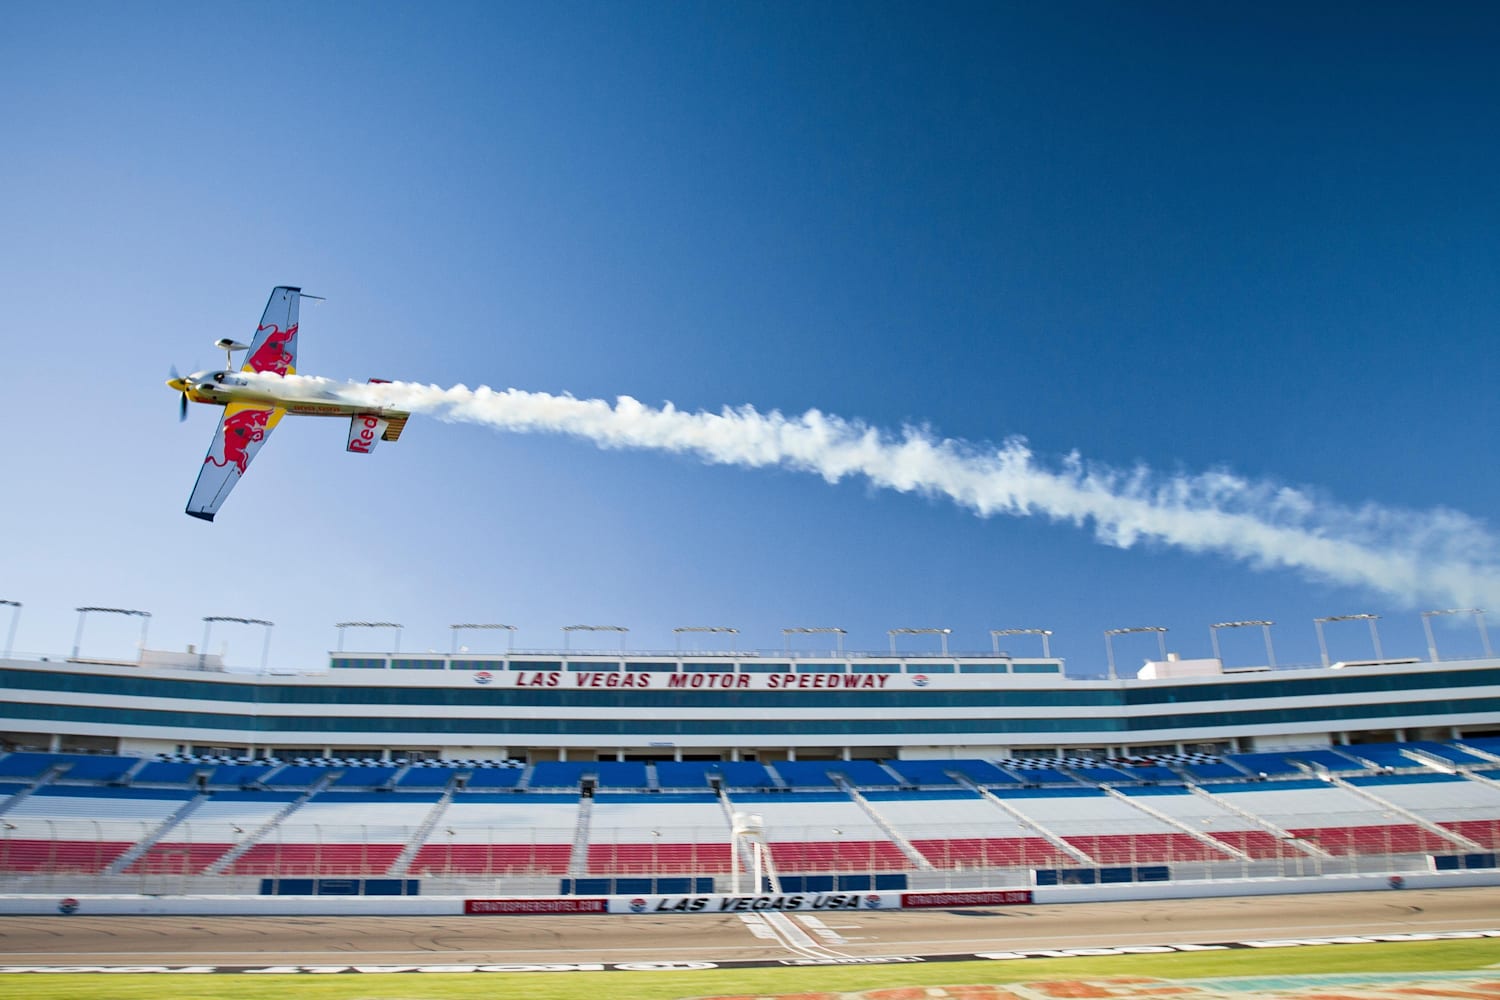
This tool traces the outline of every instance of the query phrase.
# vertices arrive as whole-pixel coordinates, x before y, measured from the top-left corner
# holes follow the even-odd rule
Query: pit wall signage
[[[584,898],[551,898],[465,899],[464,912],[471,915],[500,915],[590,913],[631,914],[720,914],[770,911],[793,912],[956,908],[978,906],[1024,905],[1034,902],[1031,890],[911,893],[897,892],[836,892],[770,893],[747,895],[718,894],[706,895],[650,895]]]

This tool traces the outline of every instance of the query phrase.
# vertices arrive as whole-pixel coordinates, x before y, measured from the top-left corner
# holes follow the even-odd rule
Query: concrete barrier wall
[[[1391,890],[1389,874],[1371,874],[1281,879],[1256,879],[1226,882],[1158,882],[1103,885],[1040,887],[1035,890],[1036,904],[1168,899],[1235,897],[1310,893]],[[1500,886],[1500,871],[1465,871],[1449,873],[1400,873],[1404,890],[1457,887]]]
[[[484,900],[453,896],[147,896],[78,893],[72,896],[61,894],[20,894],[0,897],[0,915],[65,916],[70,913],[96,915],[293,916],[461,916]],[[1392,889],[1389,874],[1204,882],[1158,882],[1042,887],[1030,891],[1035,905],[1090,902],[1227,897],[1328,892],[1387,891],[1500,885],[1500,871],[1402,873],[1402,889]],[[901,909],[903,896],[924,895],[913,892],[800,894],[598,897],[595,911],[614,914],[717,913],[775,909],[813,912],[865,909]],[[581,897],[510,897],[527,901],[523,908],[537,914],[576,911]],[[495,905],[487,911],[496,915],[517,910]],[[962,896],[964,890],[949,890],[935,895]],[[976,888],[973,893],[993,895],[997,890]]]

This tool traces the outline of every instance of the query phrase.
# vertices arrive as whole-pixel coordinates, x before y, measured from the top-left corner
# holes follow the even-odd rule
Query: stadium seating
[[[865,796],[877,813],[931,866],[941,869],[980,867],[1026,867],[1067,864],[1070,859],[1066,853],[982,795],[955,791],[886,792],[872,791]],[[964,835],[964,831],[984,831],[982,836]]]
[[[779,872],[790,874],[805,872],[888,870],[907,867],[910,861],[860,806],[843,793],[794,792],[785,794],[746,793],[732,796],[734,809],[762,816],[771,856]]]
[[[1028,759],[709,761],[424,762],[416,765],[339,758],[277,762],[220,758],[164,759],[28,751],[0,755],[0,874],[60,873],[322,877],[437,876],[559,876],[601,878],[719,876],[731,869],[731,816],[738,812],[760,816],[775,870],[789,876],[969,869],[1038,869],[1463,854],[1500,849],[1500,740],[1470,739],[1455,743],[1415,742],[1152,760]]]
[[[128,873],[173,874],[192,874],[210,871],[212,865],[237,847],[251,843],[256,834],[268,826],[281,814],[293,808],[299,797],[296,793],[224,791],[214,794],[191,812],[188,817],[161,836],[126,869]]]
[[[99,873],[192,800],[192,792],[168,790],[128,790],[105,786],[87,787],[42,787],[4,811],[3,835],[0,839],[0,872],[35,872],[39,871]]]
[[[587,850],[587,872],[620,876],[651,874],[673,875],[730,871],[730,825],[722,804],[715,795],[701,794],[601,794],[595,797],[591,813],[591,833]]]
[[[1176,824],[1178,829],[1192,829],[1207,838],[1251,859],[1271,859],[1300,853],[1266,828],[1257,826],[1243,815],[1234,811],[1228,803],[1220,804],[1217,799],[1193,794],[1185,787],[1165,786],[1161,787],[1122,789],[1126,798]]]
[[[155,784],[186,785],[193,781],[199,773],[206,773],[208,768],[196,764],[181,762],[152,761],[146,763],[134,775],[131,784],[137,786],[146,786]]]
[[[410,869],[413,874],[564,874],[568,869],[578,821],[578,795],[535,793],[497,793],[463,792],[453,800],[414,857]]]
[[[377,793],[328,792],[294,809],[226,869],[229,874],[278,875],[379,875],[388,871],[405,846],[413,839],[441,796],[431,793],[411,793],[397,798]]]
[[[663,790],[705,790],[709,788],[709,771],[717,772],[719,766],[716,762],[702,761],[685,762],[665,761],[656,763],[654,767],[657,777],[657,786]]]

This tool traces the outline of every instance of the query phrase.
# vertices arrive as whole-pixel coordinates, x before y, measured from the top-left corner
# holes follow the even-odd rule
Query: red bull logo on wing
[[[280,330],[276,324],[258,326],[257,335],[270,331],[265,340],[246,361],[247,366],[257,372],[270,372],[285,376],[295,359],[291,349],[298,330],[298,324],[293,324],[284,331]]]
[[[205,461],[221,467],[233,463],[240,474],[244,474],[250,459],[248,451],[253,444],[262,440],[265,436],[271,411],[267,409],[246,409],[233,413],[226,413],[223,428],[223,454],[222,459],[211,453],[206,456]]]

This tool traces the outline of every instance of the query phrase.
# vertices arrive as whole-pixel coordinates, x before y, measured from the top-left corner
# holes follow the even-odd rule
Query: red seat
[[[429,844],[419,850],[410,868],[412,875],[481,874],[533,875],[544,874],[565,874],[568,870],[572,847],[567,844],[520,845],[516,844]]]
[[[1311,841],[1331,855],[1364,855],[1402,853],[1452,853],[1458,846],[1415,824],[1395,824],[1382,826],[1314,827],[1289,830],[1293,835]]]
[[[665,874],[687,874],[730,871],[731,865],[729,844],[722,842],[714,843],[628,844],[590,844],[588,850],[588,871],[593,874],[634,875]]]
[[[128,842],[47,840],[43,839],[0,839],[0,872],[53,873],[99,873],[133,845]]]
[[[1489,850],[1500,850],[1500,820],[1461,820],[1439,824],[1481,845]],[[1450,846],[1446,851],[1451,854],[1455,846]]]
[[[400,853],[401,844],[326,844],[256,844],[243,854],[226,870],[226,874],[274,876],[337,876],[380,875],[387,871]]]
[[[911,863],[895,844],[889,841],[841,841],[774,842],[769,845],[771,854],[776,870],[781,873],[816,872],[864,872],[907,868]]]
[[[930,863],[939,868],[1006,867],[1052,867],[1076,862],[1043,838],[957,838],[953,839],[921,839],[910,842]]]
[[[1232,855],[1203,843],[1187,833],[1172,832],[1152,834],[1109,834],[1093,836],[1071,836],[1062,838],[1101,865],[1127,865],[1141,863],[1161,863],[1199,861],[1221,861],[1230,859]]]
[[[233,847],[232,843],[207,844],[157,843],[125,870],[130,873],[161,874],[193,874],[201,872]]]
[[[1303,854],[1299,849],[1267,831],[1248,829],[1235,831],[1213,831],[1209,833],[1210,837],[1225,844],[1238,849],[1254,859],[1271,859]]]

